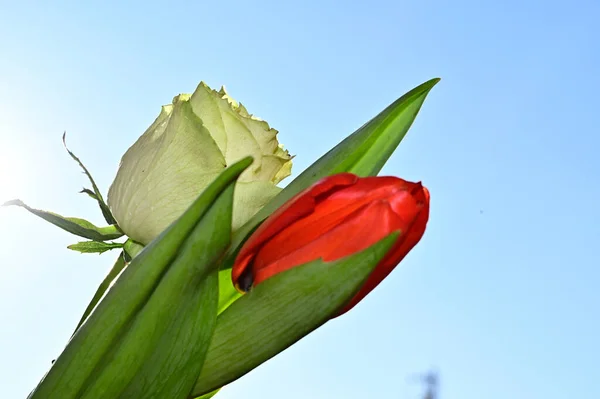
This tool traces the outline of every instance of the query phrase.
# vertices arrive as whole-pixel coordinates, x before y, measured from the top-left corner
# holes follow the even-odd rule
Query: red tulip
[[[281,272],[320,258],[327,262],[348,256],[367,248],[395,231],[401,232],[397,240],[376,267],[358,292],[340,313],[345,313],[359,302],[384,279],[418,242],[424,233],[429,214],[429,191],[419,183],[408,182],[396,177],[370,177],[360,178],[348,172],[327,177],[295,196],[270,216],[252,235],[243,246],[236,259],[232,271],[233,284],[242,292]]]

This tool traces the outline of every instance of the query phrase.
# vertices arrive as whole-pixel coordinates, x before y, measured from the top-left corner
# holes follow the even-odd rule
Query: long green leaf
[[[122,252],[111,269],[98,288],[92,299],[85,310],[83,315],[80,320],[75,330],[76,332],[91,313],[113,281],[125,267],[126,263],[124,259],[124,253]]]
[[[245,158],[225,170],[198,198],[181,217],[162,233],[132,260],[95,308],[86,321],[79,328],[47,374],[30,397],[38,399],[65,399],[78,398],[87,381],[95,374],[96,368],[115,347],[135,318],[155,291],[166,274],[171,264],[177,257],[188,238],[216,200],[236,181],[238,176],[252,163],[252,158]]]
[[[90,303],[86,309],[75,330],[77,330],[89,315],[93,309],[100,300],[113,281],[119,274],[128,262],[144,248],[141,244],[129,239],[122,245],[123,250],[113,267],[99,286]]]
[[[81,395],[81,399],[93,399],[101,397],[144,398],[186,398],[200,373],[216,322],[218,294],[218,283],[217,278],[219,261],[228,246],[230,239],[234,188],[233,183],[217,200],[203,217],[185,243],[153,294],[128,328],[126,334],[103,360],[87,383],[87,387]]]
[[[276,275],[264,281],[232,304],[229,308],[219,315],[215,332],[204,366],[191,396],[199,396],[222,386],[240,377],[285,349],[327,321],[341,309],[360,288],[373,269],[385,255],[399,234],[394,233],[363,251],[348,257],[330,263],[317,260]]]
[[[124,235],[116,225],[112,225],[104,227],[98,227],[86,220],[72,217],[66,217],[50,212],[32,208],[27,205],[20,200],[16,199],[4,203],[3,206],[17,206],[22,207],[37,216],[61,228],[66,231],[76,235],[96,241],[102,241],[115,239]]]

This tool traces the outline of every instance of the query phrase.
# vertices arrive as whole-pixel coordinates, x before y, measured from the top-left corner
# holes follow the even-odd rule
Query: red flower
[[[373,271],[360,290],[343,309],[342,314],[352,308],[382,281],[418,242],[424,233],[429,214],[429,191],[419,183],[413,183],[394,177],[372,177],[360,178],[348,172],[327,177],[295,196],[270,216],[248,239],[237,256],[232,271],[233,284],[241,291],[247,291],[251,285],[256,285],[278,273],[320,258],[327,262],[348,256],[367,248],[395,231],[400,231],[399,238]]]

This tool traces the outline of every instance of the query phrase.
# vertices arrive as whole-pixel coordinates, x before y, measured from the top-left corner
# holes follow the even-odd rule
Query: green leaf
[[[117,223],[112,214],[109,208],[105,202],[94,180],[88,170],[80,160],[74,153],[70,151],[66,145],[66,132],[64,132],[62,138],[63,144],[66,150],[73,160],[75,160],[83,170],[86,175],[91,183],[93,188],[93,196],[89,194],[91,194],[91,190],[85,189],[81,191],[86,193],[97,200],[102,213],[107,223],[112,225]]]
[[[234,233],[228,261],[224,263],[224,268],[230,268],[235,254],[253,229],[292,197],[324,177],[343,172],[349,172],[362,176],[372,176],[377,174],[405,136],[416,117],[429,91],[441,80],[437,78],[428,81],[413,89],[401,97],[319,159],[298,176],[243,226]]]
[[[113,281],[119,274],[122,271],[126,264],[124,257],[124,252],[122,252],[111,269],[98,288],[92,299],[85,310],[83,315],[80,320],[75,330],[77,331],[90,314],[95,307],[101,299],[108,288]]]
[[[32,208],[28,206],[20,200],[16,199],[4,203],[3,206],[20,206],[39,217],[73,234],[96,241],[102,241],[115,239],[123,236],[123,234],[116,225],[112,225],[104,227],[98,227],[91,223],[83,219],[71,217],[65,217],[54,213]]]
[[[189,237],[180,252],[146,304],[127,329],[127,333],[102,361],[104,368],[98,367],[81,398],[115,397],[132,398],[185,398],[192,388],[201,370],[216,322],[218,298],[218,269],[219,261],[230,241],[233,200],[233,185],[231,185],[212,206]]]
[[[345,171],[361,176],[373,176],[378,174],[405,136],[415,120],[420,109],[430,91],[441,80],[437,78],[424,83],[410,91],[397,100],[341,143],[323,158],[329,158],[320,162],[323,164],[316,163],[311,167],[318,171],[320,167],[329,166],[333,162],[343,162],[334,173]],[[352,149],[350,154],[348,149]]]
[[[126,261],[130,261],[136,256],[144,249],[144,245],[135,241],[131,239],[129,239],[125,242],[124,247],[124,249],[126,257],[125,256]]]
[[[98,198],[95,193],[91,190],[86,188],[84,188],[78,193],[82,193],[86,194],[93,199],[97,201],[98,199]]]
[[[216,395],[220,390],[220,388],[209,393],[199,396],[198,396],[193,399],[209,399]]]
[[[230,229],[231,214],[227,214],[233,194],[233,187],[238,177],[252,162],[252,158],[245,158],[227,169],[201,193],[183,215],[139,253],[123,271],[83,324],[79,328],[30,398],[39,399],[68,399],[92,397],[84,394],[94,392],[96,379],[104,379],[103,372],[114,373],[120,369],[119,378],[110,383],[122,383],[125,378],[133,384],[126,388],[136,392],[144,386],[142,375],[134,378],[139,371],[157,376],[164,384],[163,390],[182,390],[191,380],[186,396],[193,385],[202,365],[204,345],[212,334],[210,320],[216,316],[217,302],[217,270],[213,270],[218,264],[216,254],[224,250],[230,235],[221,229]],[[129,368],[129,357],[110,361],[115,353],[133,353],[137,364]],[[156,360],[155,356],[170,354],[164,348],[173,345],[173,356]],[[185,365],[187,371],[169,365],[178,357],[177,364]],[[181,331],[181,343],[169,343],[164,339],[176,339]],[[173,372],[181,373],[182,379],[175,381]],[[182,396],[168,393],[165,397],[175,398]],[[181,353],[183,346],[189,353]],[[130,344],[121,346],[126,340]],[[192,326],[195,333],[190,335]],[[162,348],[158,354],[156,348]]]
[[[218,314],[222,313],[226,309],[234,302],[243,295],[237,291],[233,285],[231,277],[231,269],[225,269],[219,271],[219,297]]]
[[[218,317],[217,325],[204,366],[191,396],[197,396],[211,391],[235,380],[290,346],[337,314],[360,288],[373,269],[385,255],[397,238],[399,233],[394,233],[363,251],[348,257],[332,262],[314,261],[279,274],[267,279],[236,301]]]
[[[219,275],[219,314],[221,313],[234,302],[242,296],[237,290],[234,286],[232,281],[231,274],[231,262],[233,261],[233,257],[231,255],[227,255],[230,257],[225,259],[224,264],[229,267],[223,267],[222,263],[221,268]],[[252,233],[260,225],[258,225],[250,232]],[[236,188],[239,187],[239,182]],[[236,237],[234,232],[234,238]]]
[[[88,241],[80,242],[70,245],[66,248],[83,253],[96,253],[100,254],[113,249],[118,249],[123,248],[123,244],[121,243],[112,242],[108,243],[109,242]]]

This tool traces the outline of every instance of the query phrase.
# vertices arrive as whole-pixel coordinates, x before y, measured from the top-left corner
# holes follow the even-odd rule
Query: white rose
[[[267,123],[249,114],[245,108],[229,97],[223,87],[219,92],[211,90],[205,83],[201,83],[192,95],[183,94],[174,98],[172,105],[163,106],[157,119],[123,156],[115,179],[108,192],[108,204],[114,217],[122,230],[131,238],[143,244],[149,243],[183,213],[192,202],[218,175],[225,167],[248,155],[254,156],[254,162],[241,176],[235,190],[233,217],[233,229],[240,227],[281,190],[275,185],[291,173],[291,157],[277,141],[277,130],[270,128]]]

